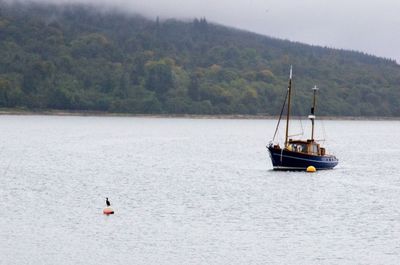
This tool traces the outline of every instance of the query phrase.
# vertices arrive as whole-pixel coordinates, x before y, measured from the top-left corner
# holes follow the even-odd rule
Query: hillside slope
[[[0,107],[38,109],[94,110],[114,112],[141,113],[247,114],[263,113],[273,115],[279,114],[287,83],[289,65],[293,65],[295,90],[294,101],[294,113],[300,115],[307,114],[311,103],[311,88],[315,84],[321,88],[317,108],[320,115],[367,116],[400,116],[400,66],[393,61],[355,52],[318,47],[271,38],[210,23],[203,19],[186,22],[173,20],[159,21],[113,11],[99,11],[89,6],[75,5],[60,6],[32,4],[7,4],[0,1]]]

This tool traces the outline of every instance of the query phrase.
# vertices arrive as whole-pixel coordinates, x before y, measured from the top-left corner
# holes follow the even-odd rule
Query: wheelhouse
[[[325,148],[320,147],[320,144],[312,140],[306,140],[308,141],[300,140],[295,140],[289,139],[288,145],[287,145],[286,149],[289,151],[295,152],[321,156],[325,155]]]

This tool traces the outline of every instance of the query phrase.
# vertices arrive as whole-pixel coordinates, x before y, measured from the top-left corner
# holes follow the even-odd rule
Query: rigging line
[[[304,129],[302,121],[302,119],[299,115],[300,127],[301,125],[301,131],[300,135],[303,136],[304,136]]]
[[[299,134],[294,134],[288,136],[290,137],[303,136],[303,134],[301,133],[297,133]]]
[[[287,90],[283,104],[280,114],[278,122],[276,128],[273,138],[272,142],[273,141],[274,141],[278,131],[280,122],[282,117],[283,113],[286,103],[289,91]]]

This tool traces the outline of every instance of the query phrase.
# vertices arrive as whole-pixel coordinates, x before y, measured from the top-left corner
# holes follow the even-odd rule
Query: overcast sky
[[[93,3],[97,5],[107,5],[116,6],[152,17],[168,18],[172,17],[186,19],[196,17],[206,17],[210,21],[275,37],[317,45],[361,51],[383,57],[395,59],[400,63],[400,0],[267,0],[150,0],[33,0],[57,3],[64,2],[74,2]]]

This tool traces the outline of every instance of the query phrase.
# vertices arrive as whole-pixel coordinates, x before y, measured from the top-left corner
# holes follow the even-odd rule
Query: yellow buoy
[[[306,170],[308,172],[312,172],[310,173],[315,172],[317,171],[315,167],[313,166],[308,166]]]

